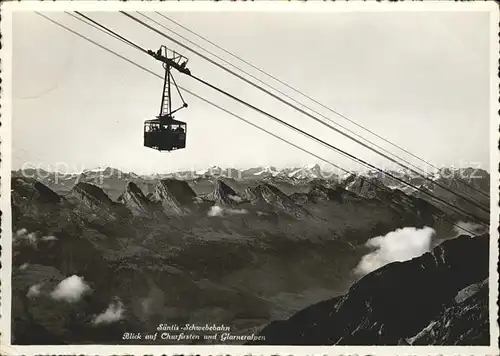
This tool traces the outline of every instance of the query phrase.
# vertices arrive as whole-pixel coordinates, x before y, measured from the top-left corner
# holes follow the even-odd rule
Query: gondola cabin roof
[[[160,123],[164,125],[166,124],[168,125],[172,124],[173,125],[186,125],[186,123],[184,122],[173,119],[165,119],[161,120],[158,118],[156,119],[147,120],[146,119],[145,124],[160,124]]]

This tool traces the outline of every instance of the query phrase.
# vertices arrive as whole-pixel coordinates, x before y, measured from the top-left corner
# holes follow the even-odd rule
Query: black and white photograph
[[[198,354],[232,349],[264,354],[302,345],[308,351],[320,346],[352,346],[352,353],[363,347],[384,346],[394,355],[397,347],[429,353],[432,347],[478,347],[477,354],[498,354],[498,126],[498,8],[494,2],[396,4],[371,2],[354,4],[290,2],[270,5],[265,2],[218,2],[112,3],[92,2],[2,3],[1,203],[2,229],[1,344],[25,354],[72,349],[82,353],[164,353],[164,347],[184,347]]]

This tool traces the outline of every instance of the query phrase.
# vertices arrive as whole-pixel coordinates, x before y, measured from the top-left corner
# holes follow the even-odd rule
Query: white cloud
[[[235,215],[244,214],[248,213],[248,211],[244,209],[226,209],[216,205],[212,206],[207,215],[211,217],[229,215]]]
[[[18,237],[23,236],[27,234],[27,229],[23,228],[21,229],[19,229],[16,233],[16,234]]]
[[[38,244],[39,241],[53,241],[58,240],[56,236],[50,235],[46,236],[38,237],[36,232],[34,232],[28,233],[27,229],[23,228],[18,230],[15,234],[14,240],[23,240],[34,246],[36,248]]]
[[[122,302],[118,300],[111,303],[105,311],[94,318],[93,323],[95,325],[112,323],[123,319],[123,315],[125,310]]]
[[[17,231],[16,234],[15,240],[23,240],[36,247],[37,245],[37,237],[35,233],[28,233],[27,229],[24,229],[24,228]]]
[[[217,216],[223,216],[223,209],[219,206],[215,205],[211,207],[208,213],[208,216],[212,217]]]
[[[44,236],[40,239],[43,241],[51,241],[58,240],[57,237],[53,236],[54,235],[50,235],[48,236]]]
[[[418,229],[411,227],[406,227],[389,233],[383,236],[378,236],[367,241],[366,246],[376,248],[376,250],[364,256],[356,268],[355,272],[362,275],[369,273],[387,264],[398,261],[405,261],[419,256],[431,250],[432,237],[435,233],[435,230],[429,227],[425,227],[422,229]]]
[[[83,278],[75,275],[74,275],[65,279],[58,284],[51,294],[51,298],[58,300],[64,300],[68,302],[76,302],[81,298],[83,294],[90,291],[90,287],[86,284]]]
[[[37,241],[37,237],[35,233],[30,233],[26,235],[25,234],[25,238],[31,243],[35,245],[36,245]]]

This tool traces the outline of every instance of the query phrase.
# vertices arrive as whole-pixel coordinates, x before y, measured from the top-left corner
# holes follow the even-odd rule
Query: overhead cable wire
[[[365,131],[371,134],[398,149],[410,155],[420,161],[440,171],[440,168],[430,162],[425,160],[406,149],[396,144],[353,120],[337,111],[329,107],[308,95],[288,84],[282,80],[272,75],[240,57],[234,54],[185,26],[165,15],[157,11],[155,11],[158,15],[182,28],[190,33],[212,45],[229,55],[253,68],[304,97],[310,100],[316,104],[338,116],[350,122]],[[489,194],[477,188],[460,178],[457,178],[458,180],[477,192],[488,198],[489,198]],[[167,29],[172,32],[175,33],[172,29]],[[204,50],[215,56],[206,49]],[[178,36],[183,37],[181,35],[177,34]],[[343,126],[337,123],[342,128]],[[361,137],[363,136],[357,135],[357,136]],[[240,71],[245,72],[240,69]],[[397,157],[394,153],[393,155]]]
[[[410,165],[417,169],[424,171],[420,168],[415,166],[411,163],[385,149],[382,147],[358,134],[346,127],[338,123],[315,110],[301,103],[297,100],[284,92],[273,86],[265,82],[254,75],[242,69],[221,57],[214,53],[199,45],[173,30],[165,26],[148,16],[140,12],[136,12],[140,15],[159,26],[198,48],[206,52],[219,60],[236,69],[260,83],[275,91],[296,103],[309,110],[317,115],[321,116],[327,120],[334,123],[343,129],[360,138],[366,141],[385,152],[393,155],[397,158]]]
[[[302,147],[291,142],[251,122],[238,115],[233,113],[226,109],[195,93],[179,85],[179,89],[200,100],[225,112],[266,133],[296,148],[324,162],[329,164],[345,173],[354,174],[354,173],[343,168],[326,159],[323,158]],[[79,37],[87,41],[112,54],[129,63],[154,76],[163,80],[163,76],[162,76],[147,68],[110,49],[83,35],[82,35],[68,27],[42,14],[38,14],[47,20],[57,25]],[[86,24],[93,27],[98,30],[102,30],[87,22]],[[67,13],[76,19],[85,22],[70,13]],[[112,35],[114,37],[119,40],[123,40],[119,37]],[[122,41],[127,44],[129,42]]]
[[[356,161],[357,162],[376,170],[390,177],[419,191],[452,208],[456,211],[458,211],[483,223],[487,224],[486,220],[461,208],[452,204],[445,200],[440,198],[429,192],[387,172],[385,172],[381,169],[338,148],[325,142],[306,132],[272,115],[256,107],[213,85],[201,79],[190,74],[191,77],[219,92],[261,113],[314,140]],[[92,20],[91,21],[101,28],[107,31],[107,28],[107,27]],[[120,40],[124,36],[117,35]],[[124,42],[127,43],[132,42],[125,39]],[[135,45],[137,49],[142,47]],[[114,30],[109,33],[115,34]],[[144,51],[146,50],[142,49],[140,50]]]
[[[292,143],[269,131],[264,129],[253,123],[237,115],[186,89],[180,88],[185,92],[219,109],[245,122],[262,131],[271,135],[276,138],[289,144],[321,160],[326,162],[347,173],[353,173],[326,160],[299,146]],[[154,76],[160,79],[163,79],[163,77],[145,67],[140,65],[120,54],[90,39],[46,16],[37,12],[37,14],[56,25],[91,43],[108,52]],[[433,216],[448,223],[474,236],[474,233],[466,229],[443,216],[432,213]],[[87,23],[89,25],[114,37],[119,40],[120,40],[129,45],[128,41],[123,41],[120,36],[115,36],[107,32],[102,29]],[[370,184],[380,188],[381,187],[368,180],[363,177],[360,177],[365,181]]]
[[[67,14],[76,19],[116,39],[122,41],[122,42],[142,51],[149,55],[150,54],[147,50],[126,39],[122,36],[113,31],[108,31],[107,27],[88,17],[84,15],[77,12],[81,17],[86,20],[81,19],[74,15],[69,12],[66,12]],[[343,169],[328,161],[328,163],[342,170]],[[354,172],[345,171],[351,174]],[[185,88],[184,91],[188,92]],[[173,77],[171,78],[175,81]],[[348,158],[350,157],[344,156]]]
[[[429,192],[387,172],[385,172],[381,169],[361,159],[326,142],[282,120],[273,115],[266,112],[243,100],[193,75],[189,74],[192,78],[233,99],[274,120],[279,122],[284,125],[334,150],[352,159],[357,162],[376,170],[384,174],[425,194],[461,213],[487,224],[487,223],[484,219],[461,208],[452,204],[445,200],[440,198]],[[100,28],[106,29],[106,26],[99,24]],[[107,31],[114,34],[114,31]],[[122,38],[122,36],[117,36],[118,38]],[[131,42],[127,40],[123,42]],[[133,47],[139,47],[138,45]]]
[[[311,108],[305,105],[286,93],[275,87],[265,82],[254,75],[233,64],[220,56],[201,46],[175,31],[165,26],[148,16],[138,11],[138,14],[159,26],[168,31],[174,34],[185,41],[206,52],[219,60],[236,69],[260,83],[268,87],[301,106],[306,109],[322,117],[354,135],[364,140],[385,152],[392,155],[415,168],[424,172],[422,169],[405,160],[405,159],[394,154],[382,147],[360,135],[330,118]],[[171,20],[158,12],[155,12],[158,14],[169,20]]]
[[[337,129],[314,117],[310,114],[296,107],[292,104],[283,100],[275,95],[231,71],[224,67],[217,64],[196,51],[186,46],[167,35],[163,34],[162,35],[214,64],[236,76],[240,79],[272,96],[276,99],[284,103],[298,111],[310,117],[333,130],[356,142],[396,164],[427,180],[456,195],[485,211],[490,211],[480,205],[484,202],[479,201],[473,197],[464,192],[465,195],[462,195],[448,187],[444,183],[436,182],[430,179],[425,175],[412,169],[364,144]],[[336,124],[345,130],[366,141],[385,152],[390,154],[413,167],[425,173],[425,171],[393,153],[392,153],[371,141],[340,124],[320,113],[308,107],[276,88],[264,82],[258,78],[216,55],[193,42],[158,22],[148,16],[138,12],[142,16],[159,26],[173,33],[226,63],[263,84],[267,86],[316,114]],[[485,194],[467,182],[457,178],[458,181],[489,198],[489,196]],[[146,24],[130,15],[131,17],[145,26]],[[153,30],[159,33],[156,29]]]
[[[120,35],[114,31],[107,27],[92,19],[78,11],[75,11],[76,15],[77,14],[83,18],[106,31],[110,32],[112,34],[117,38],[135,48],[149,55],[148,51],[142,47],[131,41]]]
[[[333,145],[323,140],[318,138],[311,134],[286,122],[271,114],[251,104],[244,100],[239,98],[224,90],[204,80],[193,75],[191,75],[192,78],[220,93],[225,95],[234,100],[278,122],[308,137],[321,144],[347,156],[353,160],[380,172],[395,180],[407,185],[427,195],[440,202],[480,221],[486,224],[489,222],[474,214],[470,213],[459,207],[452,204],[447,201],[432,194],[390,173],[386,172],[379,168]]]
[[[283,100],[272,93],[240,76],[230,70],[207,58],[201,54],[167,35],[163,34],[162,35],[196,54],[236,76],[240,79],[248,83],[270,95],[282,102],[290,106],[296,110],[310,117],[331,129],[341,134],[366,148],[367,148],[396,164],[416,174],[430,182],[467,201],[484,211],[489,212],[489,209],[483,207],[481,202],[470,196],[464,191],[464,195],[460,194],[442,183],[433,181],[424,175],[390,157],[355,139],[341,131],[312,116],[311,114],[304,111],[290,103]],[[226,61],[220,57],[204,49],[204,50],[246,74],[263,83],[261,80]],[[147,16],[139,12],[143,16],[159,26],[172,32],[170,29]],[[371,143],[376,147],[390,154],[392,154],[386,150],[361,136],[360,136],[355,133],[353,134]],[[264,84],[270,87],[296,102],[298,102],[286,94],[281,92],[277,89],[265,83]],[[393,155],[396,157],[416,168],[422,171],[424,171],[409,162],[394,154]],[[332,120],[312,109],[308,108],[308,109],[332,122]],[[352,133],[352,131],[337,123],[341,127]],[[148,26],[141,21],[131,16],[145,26]],[[463,183],[468,185],[467,181]],[[156,29],[152,29],[159,33]],[[305,106],[303,104],[299,103],[300,105]],[[475,188],[470,185],[470,187]]]
[[[190,51],[211,63],[251,85],[287,105],[327,127],[339,133],[366,148],[374,152],[392,162],[408,170],[435,185],[459,197],[482,210],[489,213],[489,208],[486,208],[479,203],[455,191],[436,181],[434,181],[428,177],[403,164],[355,138],[321,120],[293,104],[285,100],[266,89],[252,82],[246,78],[223,66],[210,58],[175,39],[151,26],[143,21],[123,11],[120,11],[121,13],[149,29],[170,40],[180,46]],[[389,173],[382,170],[377,169],[381,173],[389,176]],[[188,75],[195,78],[193,74]]]

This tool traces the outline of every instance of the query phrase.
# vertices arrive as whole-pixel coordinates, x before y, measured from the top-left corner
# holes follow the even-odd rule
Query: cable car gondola
[[[148,51],[153,57],[163,62],[163,66],[165,69],[165,73],[160,112],[156,119],[146,120],[144,123],[144,146],[155,149],[159,151],[171,151],[186,148],[187,123],[178,120],[175,120],[173,114],[178,111],[188,106],[185,102],[171,72],[171,68],[174,68],[185,74],[190,74],[186,66],[188,60],[181,55],[173,51],[169,50],[163,45],[157,52]],[[172,108],[172,87],[176,87],[175,88],[183,105],[174,110]]]

